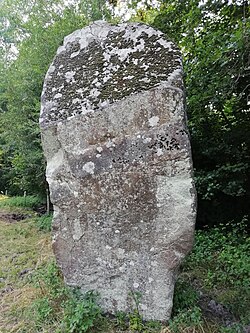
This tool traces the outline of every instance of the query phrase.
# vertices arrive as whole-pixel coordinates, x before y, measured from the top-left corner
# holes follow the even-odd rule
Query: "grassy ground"
[[[247,326],[250,322],[249,310],[250,306],[249,284],[250,264],[249,258],[250,242],[245,230],[246,220],[232,228],[225,227],[218,228],[205,232],[197,232],[194,250],[183,265],[179,279],[176,286],[173,315],[167,327],[155,322],[145,323],[136,309],[130,314],[119,313],[112,319],[105,317],[96,302],[96,296],[92,294],[82,296],[77,291],[73,291],[64,286],[63,280],[54,262],[51,247],[51,241],[49,229],[51,218],[47,216],[38,218],[34,212],[23,207],[23,198],[16,199],[3,204],[0,196],[0,333],[34,333],[38,332],[57,333],[105,332],[110,333],[120,332],[169,333],[226,333],[249,332]],[[18,207],[13,207],[13,202],[18,202]]]
[[[29,332],[28,328],[32,319],[25,315],[33,301],[40,297],[41,291],[32,284],[30,280],[31,274],[39,268],[47,264],[52,258],[51,244],[50,235],[38,230],[33,219],[29,219],[17,222],[10,217],[8,220],[8,210],[1,210],[4,219],[0,217],[0,307],[0,333],[21,332]],[[17,210],[18,214],[20,214],[20,210]]]

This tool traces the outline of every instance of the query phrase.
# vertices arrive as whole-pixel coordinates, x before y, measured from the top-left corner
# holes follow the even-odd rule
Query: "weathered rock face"
[[[167,320],[171,314],[173,292],[178,266],[192,245],[196,208],[195,190],[192,178],[192,167],[189,138],[186,127],[180,51],[160,32],[148,26],[136,23],[114,26],[99,21],[66,37],[47,73],[42,94],[41,127],[44,151],[47,159],[47,179],[50,185],[51,199],[54,205],[53,244],[55,254],[68,285],[81,287],[81,291],[95,290],[99,292],[101,305],[107,312],[128,311],[135,307],[130,293],[141,292],[140,309],[145,319]]]

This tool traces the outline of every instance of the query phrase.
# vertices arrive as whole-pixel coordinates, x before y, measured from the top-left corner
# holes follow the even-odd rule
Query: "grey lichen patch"
[[[49,70],[46,78],[42,97],[43,105],[41,116],[42,124],[66,119],[79,114],[83,114],[104,108],[118,100],[135,93],[147,90],[159,85],[178,85],[182,84],[180,77],[182,72],[181,60],[179,51],[173,43],[169,41],[161,32],[155,30],[148,26],[140,24],[112,26],[102,22],[96,22],[91,26],[79,31],[65,39],[65,44],[59,50]],[[99,39],[102,30],[106,31],[103,38]]]

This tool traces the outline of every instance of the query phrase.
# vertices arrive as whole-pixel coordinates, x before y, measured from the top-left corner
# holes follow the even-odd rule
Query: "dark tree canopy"
[[[179,44],[183,51],[186,77],[188,119],[192,143],[196,182],[199,199],[199,210],[198,221],[202,224],[212,224],[239,218],[249,214],[250,178],[250,138],[249,134],[250,126],[250,57],[250,32],[249,7],[246,1],[207,1],[202,5],[200,1],[178,1],[166,1],[162,7],[161,12],[155,19],[154,24],[166,33]]]

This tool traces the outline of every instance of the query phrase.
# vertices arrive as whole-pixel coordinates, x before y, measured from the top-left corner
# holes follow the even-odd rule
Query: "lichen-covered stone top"
[[[58,50],[55,58],[46,75],[42,97],[42,106],[40,120],[41,126],[46,126],[51,123],[71,118],[79,114],[84,114],[105,108],[109,105],[129,95],[147,90],[160,85],[180,87],[182,83],[182,67],[180,53],[177,47],[161,32],[143,24],[137,23],[127,23],[114,26],[102,21],[98,21],[83,29],[78,30],[65,38],[64,43]]]

